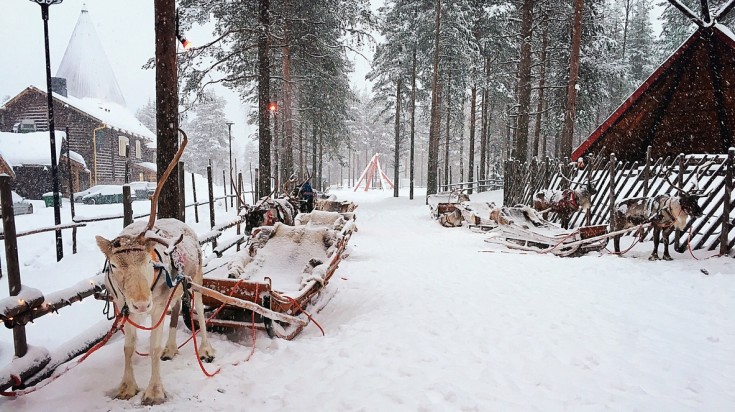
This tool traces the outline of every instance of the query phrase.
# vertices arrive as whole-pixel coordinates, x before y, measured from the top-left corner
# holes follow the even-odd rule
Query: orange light
[[[192,43],[188,40],[182,37],[181,42],[184,50],[188,50],[192,47]]]
[[[268,105],[268,110],[272,112],[275,112],[277,110],[277,106],[276,102],[270,102]]]

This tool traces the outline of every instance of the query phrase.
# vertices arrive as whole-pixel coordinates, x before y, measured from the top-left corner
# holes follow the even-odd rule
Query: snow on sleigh
[[[460,226],[462,218],[459,207],[460,203],[470,200],[468,195],[459,191],[452,191],[428,195],[427,200],[432,218],[438,220],[440,224],[446,227],[453,227]]]
[[[484,241],[491,243],[499,244],[512,249],[542,253],[549,253],[559,256],[580,256],[592,251],[603,250],[612,234],[607,234],[607,225],[600,225],[581,227],[573,229],[563,229],[559,226],[543,219],[538,212],[527,206],[498,208],[491,216],[497,223],[497,227],[488,232],[491,236]]]
[[[345,254],[345,248],[355,228],[354,220],[346,221],[339,213],[323,212],[332,215],[331,221],[321,214],[319,219],[310,219],[307,224],[292,226],[279,223],[254,229],[246,247],[237,253],[212,261],[206,266],[216,266],[214,270],[204,276],[202,292],[208,328],[217,331],[225,331],[237,328],[253,328],[264,329],[270,337],[278,337],[289,340],[298,335],[311,320],[310,313],[320,311],[332,296],[325,289]],[[191,328],[191,321],[185,308],[185,324]]]

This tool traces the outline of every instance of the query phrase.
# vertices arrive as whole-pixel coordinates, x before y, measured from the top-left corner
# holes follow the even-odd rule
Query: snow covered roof
[[[51,166],[50,155],[49,132],[22,133],[0,132],[0,154],[11,167],[26,165],[38,165]],[[61,152],[62,140],[66,138],[65,132],[60,131],[56,131],[55,135],[56,139],[56,154],[57,162],[60,157]]]
[[[81,99],[71,96],[66,97],[54,92],[53,96],[56,101],[55,104],[64,104],[76,109],[94,118],[114,130],[117,130],[149,140],[146,144],[149,148],[156,149],[156,135],[145,126],[125,107],[115,103],[106,102],[100,99],[88,98]],[[35,91],[45,95],[47,93],[42,89],[32,85],[16,96],[7,101],[2,107],[6,106],[28,91]]]
[[[69,94],[78,98],[95,98],[125,106],[125,100],[119,86],[114,73],[99,39],[88,11],[83,8],[70,39],[56,75],[67,80],[67,89]]]
[[[152,172],[156,172],[157,170],[157,166],[155,163],[149,162],[136,162],[135,165],[148,170]]]

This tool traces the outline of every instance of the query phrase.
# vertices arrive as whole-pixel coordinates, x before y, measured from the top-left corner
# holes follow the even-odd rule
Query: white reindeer
[[[156,206],[161,187],[160,182],[152,199],[151,216],[146,225],[139,221],[128,226],[114,240],[108,240],[100,236],[96,237],[97,245],[108,260],[106,287],[119,311],[129,317],[124,326],[125,339],[124,346],[124,370],[122,379],[115,397],[121,399],[130,399],[139,392],[132,366],[132,356],[136,349],[137,329],[129,321],[141,324],[149,316],[153,327],[150,338],[151,378],[141,400],[144,405],[162,404],[166,397],[160,374],[160,361],[172,359],[177,354],[176,331],[183,293],[183,287],[172,287],[173,281],[179,275],[191,278],[195,282],[201,285],[203,276],[201,251],[196,233],[184,223],[175,219],[155,219]],[[201,359],[211,363],[215,355],[207,336],[201,294],[195,292],[194,297],[202,338],[199,352]],[[162,347],[163,325],[156,323],[167,312],[167,302],[171,302],[171,317],[169,334],[165,347]],[[160,181],[166,180],[186,144],[185,133],[181,148]]]

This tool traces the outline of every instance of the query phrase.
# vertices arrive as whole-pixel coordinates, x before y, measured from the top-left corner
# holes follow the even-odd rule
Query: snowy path
[[[330,286],[337,293],[317,318],[326,331],[325,338],[311,325],[294,341],[271,340],[259,333],[254,356],[248,363],[230,364],[245,359],[250,351],[250,332],[238,343],[215,335],[218,357],[210,369],[223,365],[220,375],[206,379],[198,369],[189,344],[174,361],[163,363],[164,384],[170,399],[155,410],[260,410],[378,411],[605,410],[728,411],[735,403],[735,274],[731,258],[694,261],[690,256],[674,254],[674,262],[648,262],[650,242],[638,246],[624,258],[596,253],[580,258],[498,253],[503,249],[483,242],[485,235],[462,228],[448,229],[431,220],[423,200],[393,199],[386,193],[338,193],[339,197],[358,201],[358,232],[351,238],[352,254],[341,266]],[[109,398],[121,375],[122,341],[118,338],[86,362],[38,392],[13,400],[0,399],[0,410],[42,411],[52,404],[59,411],[139,409],[140,395],[128,402]],[[147,359],[135,359],[138,384],[144,386],[150,373]],[[483,195],[485,199],[498,200],[493,193]]]

